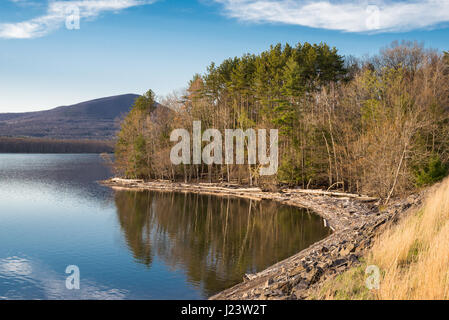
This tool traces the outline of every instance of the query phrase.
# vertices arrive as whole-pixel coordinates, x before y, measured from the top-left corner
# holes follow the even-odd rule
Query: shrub
[[[448,165],[443,163],[438,155],[433,155],[429,160],[424,166],[420,168],[415,171],[415,178],[417,187],[420,187],[430,185],[441,180],[448,175]]]

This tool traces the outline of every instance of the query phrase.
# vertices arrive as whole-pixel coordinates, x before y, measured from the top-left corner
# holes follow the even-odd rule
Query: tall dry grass
[[[376,294],[378,299],[449,299],[449,177],[438,188],[435,192],[428,196],[422,209],[416,212],[382,234],[376,242],[368,259],[369,263],[376,265],[381,269],[382,275],[380,288]]]

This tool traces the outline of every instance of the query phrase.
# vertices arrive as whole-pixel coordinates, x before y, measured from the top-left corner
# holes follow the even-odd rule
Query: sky
[[[151,88],[159,97],[184,88],[195,73],[204,73],[211,62],[219,63],[227,58],[249,53],[258,53],[277,43],[326,43],[337,48],[340,54],[359,56],[372,55],[395,40],[415,40],[440,51],[449,50],[449,0],[423,0],[419,1],[385,0],[171,0],[0,0],[0,112],[22,112],[42,110],[102,97],[128,93],[142,94]]]

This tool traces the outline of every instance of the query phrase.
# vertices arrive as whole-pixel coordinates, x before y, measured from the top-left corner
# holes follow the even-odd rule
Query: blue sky
[[[341,54],[360,56],[377,53],[379,49],[396,40],[422,40],[426,46],[441,50],[449,50],[449,0],[407,1],[403,0],[363,1],[339,0],[304,1],[296,0],[163,0],[156,1],[136,0],[77,0],[72,1],[0,0],[0,112],[18,112],[40,110],[106,96],[127,93],[142,93],[151,87],[159,96],[183,88],[196,72],[203,73],[212,60],[219,63],[224,59],[249,52],[257,53],[276,43],[325,42],[338,48]],[[80,14],[80,29],[70,30],[66,28],[66,20],[75,4]]]

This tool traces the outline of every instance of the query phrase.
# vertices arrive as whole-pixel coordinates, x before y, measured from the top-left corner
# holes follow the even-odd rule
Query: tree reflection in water
[[[288,257],[330,234],[330,230],[324,227],[322,219],[308,210],[281,205],[272,201],[258,201],[236,198],[220,197],[187,193],[173,193],[118,191],[115,196],[118,217],[127,245],[137,261],[150,268],[155,254],[173,269],[182,269],[190,282],[200,287],[206,296],[212,295],[241,281],[244,274],[257,272],[279,261]]]

